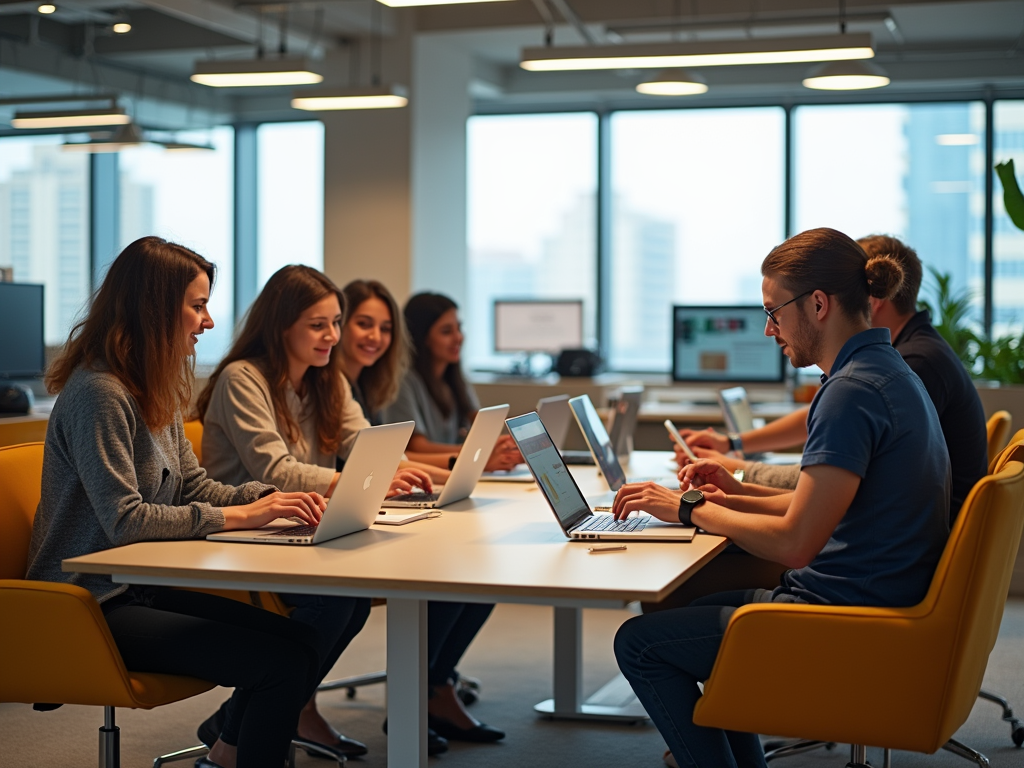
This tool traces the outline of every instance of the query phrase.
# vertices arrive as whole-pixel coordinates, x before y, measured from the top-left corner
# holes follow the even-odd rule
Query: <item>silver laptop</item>
[[[552,442],[536,412],[506,420],[509,429],[565,535],[573,540],[642,541],[691,541],[696,529],[676,523],[666,523],[644,513],[617,522],[610,514],[596,515],[583,496],[570,472]]]
[[[754,417],[745,388],[740,386],[724,389],[718,391],[718,397],[727,431],[733,433],[741,433],[755,429]],[[770,464],[788,464],[799,463],[801,459],[801,453],[762,452],[764,453],[744,453],[745,459]]]
[[[268,544],[314,545],[366,529],[377,519],[381,506],[414,428],[414,421],[365,428],[358,433],[338,482],[318,526],[296,524],[294,520],[279,519],[260,529],[218,532],[207,536],[208,540]]]
[[[566,464],[575,465],[593,465],[593,459],[588,449],[565,449],[564,446],[573,418],[568,402],[570,398],[567,394],[542,398],[538,401],[537,412],[545,426],[556,448],[561,454]],[[522,469],[528,475],[528,470]]]
[[[479,409],[448,479],[439,493],[414,493],[402,494],[385,499],[383,506],[388,507],[426,509],[442,507],[469,497],[480,478],[496,442],[504,427],[504,420],[509,410],[509,404]]]
[[[621,462],[628,462],[633,449],[633,439],[644,390],[642,386],[622,388],[612,410],[612,417],[608,431],[612,445]]]

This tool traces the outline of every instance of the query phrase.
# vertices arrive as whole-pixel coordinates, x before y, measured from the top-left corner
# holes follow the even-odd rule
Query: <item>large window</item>
[[[1013,333],[1018,335],[1024,332],[1024,231],[1017,229],[1006,213],[1003,201],[1003,190],[1000,181],[996,179],[994,189],[994,227],[993,250],[994,257],[993,306],[993,336]],[[1024,185],[1024,101],[1002,101],[994,104],[995,163],[1014,160],[1019,185]]]
[[[954,291],[970,290],[976,310],[974,319],[981,321],[984,284],[984,104],[978,103],[807,106],[796,108],[794,119],[795,201],[794,232],[826,225],[856,237],[877,233],[892,234],[914,247],[925,265],[952,276]],[[922,298],[928,294],[932,279],[926,274]]]
[[[493,352],[493,300],[507,298],[583,299],[584,305],[584,339],[592,347],[596,334],[596,247],[597,117],[591,113],[472,117],[468,125],[468,235],[469,257],[467,307],[463,308],[467,361],[476,367],[508,366],[509,359]]]
[[[11,267],[16,282],[41,283],[45,285],[45,308],[44,327],[46,343],[51,346],[63,343],[86,303],[90,292],[89,197],[89,157],[81,154],[63,152],[60,147],[64,137],[58,136],[0,139],[0,267]]]
[[[230,345],[234,322],[233,259],[233,157],[234,129],[223,127],[209,131],[180,135],[183,142],[213,144],[214,151],[168,151],[160,147],[148,146],[122,151],[119,156],[120,182],[120,248],[143,236],[156,235],[190,248],[216,264],[218,269],[217,280],[209,306],[215,327],[204,334],[197,348],[197,361],[202,364],[216,364]]]
[[[324,152],[324,125],[317,121],[304,122],[263,124],[257,130],[258,158],[258,256],[257,277],[260,288],[277,269],[289,264],[303,264],[323,270]]]
[[[611,192],[610,289],[610,338],[607,345],[610,367],[621,370],[669,370],[671,337],[670,313],[672,304],[709,305],[761,304],[759,262],[784,236],[785,115],[781,108],[618,112],[611,117]]]

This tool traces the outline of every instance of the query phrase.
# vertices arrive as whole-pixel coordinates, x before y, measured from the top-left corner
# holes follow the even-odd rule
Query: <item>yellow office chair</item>
[[[202,463],[202,443],[203,425],[201,421],[197,420],[184,421],[184,432],[186,439],[190,442],[197,459],[200,464]]]
[[[88,590],[69,584],[31,581],[24,578],[34,515],[39,502],[43,452],[42,442],[0,448],[0,584],[0,614],[6,618],[0,624],[0,702],[96,705],[104,707],[104,726],[99,729],[99,768],[119,767],[119,730],[115,724],[115,706],[149,709],[200,694],[214,687],[212,683],[190,677],[127,671],[96,600]],[[176,753],[173,760],[204,754],[206,750],[198,747]],[[166,762],[171,756],[158,759]]]
[[[986,476],[973,487],[957,519],[924,601],[908,609],[782,604],[745,605],[733,614],[706,689],[694,712],[694,722],[702,726],[853,744],[850,766],[865,766],[865,744],[885,748],[887,766],[891,748],[931,753],[942,747],[987,766],[985,757],[950,738],[966,720],[977,697],[1002,616],[1013,565],[1024,524],[1024,450],[1007,460],[998,474]],[[800,659],[800,665],[765,663],[765,659]],[[829,695],[838,686],[841,696]]]
[[[1012,426],[1012,416],[1007,410],[1001,410],[994,413],[987,421],[988,458],[991,463],[1007,444]]]
[[[44,419],[27,421],[19,419],[0,419],[0,447],[39,441],[44,441],[48,421]]]

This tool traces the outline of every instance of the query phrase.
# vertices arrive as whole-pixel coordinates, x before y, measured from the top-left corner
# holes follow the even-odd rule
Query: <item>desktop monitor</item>
[[[16,379],[33,378],[43,374],[45,366],[44,318],[44,285],[0,282],[0,378]]]
[[[774,340],[764,335],[766,316],[761,306],[674,306],[672,320],[672,376],[675,381],[698,382],[780,382],[784,380],[784,356]]]
[[[494,348],[496,352],[515,353],[546,353],[554,355],[565,349],[578,349],[583,347],[583,300],[495,300],[494,305]]]

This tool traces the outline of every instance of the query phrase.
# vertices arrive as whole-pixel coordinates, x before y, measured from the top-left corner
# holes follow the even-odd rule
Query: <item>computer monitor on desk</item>
[[[29,379],[41,376],[45,368],[44,316],[44,286],[35,284],[0,282],[0,379]]]
[[[547,353],[553,356],[565,349],[580,349],[583,345],[583,300],[495,300],[494,305],[494,350],[500,353]]]
[[[739,382],[782,382],[784,378],[784,357],[773,339],[763,336],[766,319],[762,306],[674,306],[672,321],[672,376],[675,381],[720,383]]]

